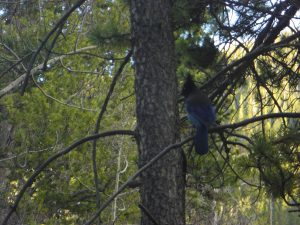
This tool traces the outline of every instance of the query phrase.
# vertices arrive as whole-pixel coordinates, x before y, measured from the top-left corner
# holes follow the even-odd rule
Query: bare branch
[[[20,86],[22,82],[23,82],[25,78],[27,73],[24,73],[19,77],[8,85],[2,89],[0,91],[0,98],[1,98],[8,93],[14,89]],[[49,63],[47,64],[53,64],[60,60],[64,58],[68,55],[71,54],[75,54],[84,51],[94,49],[98,46],[92,45],[92,46],[88,46],[69,53],[68,54],[53,58],[47,62]],[[31,69],[30,74],[32,75],[36,73],[37,71],[42,70],[44,64],[42,63],[35,67],[36,68]],[[18,63],[20,63],[19,61]]]

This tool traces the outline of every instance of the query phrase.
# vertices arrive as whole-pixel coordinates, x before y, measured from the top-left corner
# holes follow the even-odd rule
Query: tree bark
[[[131,0],[132,35],[134,50],[134,59],[136,75],[135,84],[137,123],[137,130],[140,136],[139,149],[139,166],[143,165],[167,146],[177,141],[179,137],[179,130],[177,100],[177,89],[176,68],[174,42],[171,24],[171,0]],[[184,204],[185,206],[184,197],[185,191],[184,187],[183,156],[181,150],[177,149],[172,151],[141,175],[141,205],[146,209],[142,212],[141,225],[154,225],[153,219],[161,225],[184,225],[185,221]]]

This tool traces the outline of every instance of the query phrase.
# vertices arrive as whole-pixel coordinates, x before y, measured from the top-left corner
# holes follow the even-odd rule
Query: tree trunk
[[[177,90],[176,67],[174,48],[174,41],[172,32],[170,15],[171,9],[171,0],[131,0],[132,35],[134,48],[134,54],[136,74],[135,89],[136,96],[137,128],[140,137],[139,150],[139,163],[141,167],[167,146],[179,140],[179,132],[177,100]],[[144,173],[142,174],[141,179],[142,184],[140,189],[141,195],[141,204],[146,209],[142,211],[141,225],[153,225],[153,218],[159,225],[181,225],[185,224],[184,203],[184,187],[183,156],[180,149],[173,150]],[[144,212],[148,211],[151,216]]]

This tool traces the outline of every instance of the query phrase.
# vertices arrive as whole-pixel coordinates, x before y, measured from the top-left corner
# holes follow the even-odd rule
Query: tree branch
[[[141,204],[138,204],[139,208],[143,211],[154,224],[155,225],[159,225],[159,224],[154,217],[146,207]]]
[[[55,32],[66,20],[71,14],[74,11],[86,1],[84,0],[80,0],[74,4],[60,19],[49,32],[46,36],[42,41],[39,47],[34,53],[30,61],[28,70],[27,71],[24,78],[24,82],[21,90],[21,94],[23,94],[28,83],[29,78],[35,61],[38,55],[43,48],[45,46],[49,39]]]
[[[19,77],[8,85],[7,86],[0,90],[0,99],[5,95],[11,91],[16,88],[23,82],[25,78],[27,73],[24,73]],[[80,52],[92,49],[94,49],[98,46],[92,45],[93,46],[88,46],[71,52],[64,55],[53,58],[47,62],[50,64],[53,64],[69,55],[69,54],[73,54],[80,53]],[[43,68],[44,64],[42,63],[35,67],[36,68],[31,69],[30,74],[34,74],[35,73]],[[20,63],[19,61],[18,63]]]
[[[143,172],[169,152],[169,151],[173,149],[178,148],[192,140],[193,137],[188,137],[182,141],[181,142],[170,145],[164,149],[155,156],[147,163],[142,167],[125,182],[114,194],[110,196],[96,212],[92,217],[91,219],[87,221],[84,225],[91,225],[95,219],[99,218],[98,217],[101,213],[114,199],[116,197],[133,181]]]
[[[209,131],[212,132],[217,132],[226,129],[234,129],[245,126],[249,124],[268,119],[275,118],[300,118],[300,113],[270,113],[272,114],[268,114],[259,116],[244,120],[240,122],[232,124],[227,124],[214,127],[210,128]]]
[[[91,225],[93,222],[101,213],[114,199],[116,197],[131,183],[143,172],[147,169],[153,164],[160,159],[165,155],[171,150],[180,147],[193,139],[193,136],[191,136],[186,138],[182,141],[181,142],[170,145],[164,149],[154,157],[147,163],[142,167],[123,184],[112,196],[108,198],[92,217],[91,219],[87,221],[84,225]],[[272,114],[264,115],[245,120],[238,123],[232,124],[223,125],[219,126],[209,129],[209,132],[218,132],[222,130],[230,128],[232,129],[248,125],[248,124],[267,119],[274,118],[288,117],[289,118],[300,118],[300,113],[274,113]]]
[[[94,133],[95,134],[99,133],[100,125],[100,123],[106,110],[109,101],[114,89],[118,79],[122,73],[123,70],[125,66],[129,61],[132,55],[132,51],[131,49],[120,66],[118,70],[113,78],[108,92],[97,119],[95,128]],[[93,142],[92,147],[92,160],[93,166],[94,178],[96,193],[96,202],[97,208],[100,208],[100,196],[99,191],[100,193],[99,186],[99,181],[97,169],[96,155],[97,151],[96,152],[97,146],[97,141],[96,138]]]
[[[85,137],[75,142],[68,147],[52,156],[48,158],[45,162],[41,164],[29,178],[23,186],[22,188],[16,197],[15,203],[13,205],[10,209],[3,222],[2,225],[6,225],[13,212],[15,212],[19,203],[21,200],[25,192],[33,183],[37,177],[50,163],[72,151],[72,150],[86,142],[96,139],[109,136],[120,135],[126,135],[135,136],[136,138],[136,134],[134,131],[126,130],[116,130],[114,131],[110,131]]]

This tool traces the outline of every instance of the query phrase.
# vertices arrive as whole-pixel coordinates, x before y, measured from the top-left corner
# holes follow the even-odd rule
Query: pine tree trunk
[[[135,89],[137,106],[137,130],[140,136],[139,151],[139,162],[141,167],[164,148],[169,145],[178,141],[179,133],[178,121],[176,68],[174,42],[171,25],[170,13],[171,9],[171,0],[131,0],[131,11],[134,52],[136,74]],[[150,218],[151,216],[161,225],[184,225],[184,183],[183,160],[181,150],[177,149],[172,151],[143,174],[141,178],[142,184],[140,189],[141,195],[141,203],[152,216],[146,215],[145,210],[142,210],[142,225],[154,225]]]

